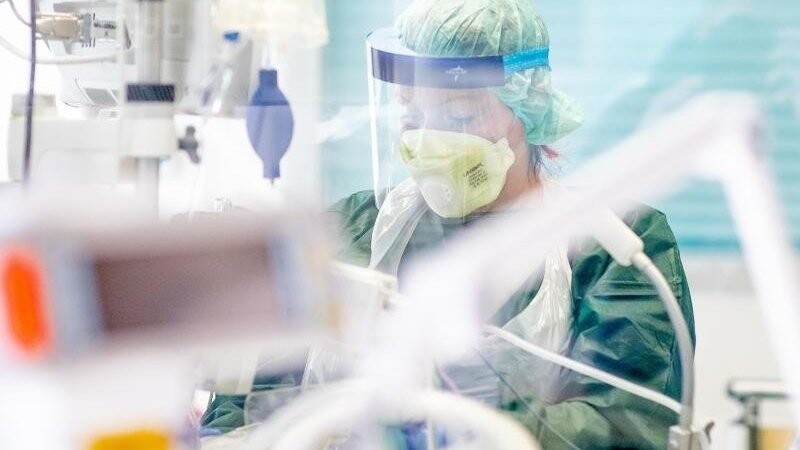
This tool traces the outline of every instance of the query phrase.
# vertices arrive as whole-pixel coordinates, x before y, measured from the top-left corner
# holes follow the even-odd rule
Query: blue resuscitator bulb
[[[252,97],[246,113],[246,123],[248,135],[251,145],[263,163],[263,171],[264,177],[273,180],[280,177],[280,161],[289,148],[293,136],[294,122],[293,114],[287,99],[278,86],[278,78],[277,71],[273,69],[262,69],[259,73],[259,85]]]

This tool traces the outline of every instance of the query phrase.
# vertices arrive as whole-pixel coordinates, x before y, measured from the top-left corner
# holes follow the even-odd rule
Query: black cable
[[[36,27],[30,27],[30,73],[26,107],[25,139],[25,143],[23,165],[23,184],[29,184],[32,147],[33,119],[35,91],[36,59]],[[30,17],[31,23],[35,23],[36,9],[36,0],[30,0]]]

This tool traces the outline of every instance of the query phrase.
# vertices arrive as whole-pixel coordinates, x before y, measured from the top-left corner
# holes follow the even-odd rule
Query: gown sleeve
[[[656,292],[647,279],[634,268],[620,266],[604,251],[595,244],[584,244],[573,252],[573,288],[574,328],[568,356],[679,400],[681,388],[681,369],[675,336],[666,312]],[[677,423],[677,415],[666,408],[577,373],[567,371],[558,401],[550,405],[525,394],[504,406],[517,419],[530,429],[546,449],[574,448],[611,449],[666,449],[669,426]],[[643,208],[625,217],[626,221],[645,243],[645,251],[669,281],[690,327],[694,343],[694,321],[690,295],[676,241],[664,215],[652,209]]]

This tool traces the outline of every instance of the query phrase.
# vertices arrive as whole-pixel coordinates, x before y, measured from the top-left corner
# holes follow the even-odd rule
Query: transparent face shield
[[[529,154],[523,125],[493,91],[505,85],[508,72],[547,65],[547,50],[538,50],[519,55],[458,58],[421,56],[406,49],[400,44],[396,31],[386,29],[373,32],[368,39],[369,76],[372,135],[373,181],[378,207],[400,195],[391,193],[399,188],[404,200],[418,194],[432,211],[442,218],[458,219],[489,209],[501,198],[509,176],[527,174]]]

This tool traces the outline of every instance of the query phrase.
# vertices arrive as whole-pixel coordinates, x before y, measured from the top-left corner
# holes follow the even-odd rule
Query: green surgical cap
[[[506,55],[522,51],[549,47],[549,35],[545,24],[530,0],[415,0],[398,19],[397,24],[403,44],[415,52],[427,55],[460,57]],[[513,73],[507,77],[505,87],[493,89],[499,99],[509,107],[525,126],[527,141],[532,144],[551,144],[579,127],[583,121],[583,110],[575,100],[552,88],[549,68],[543,67]]]

